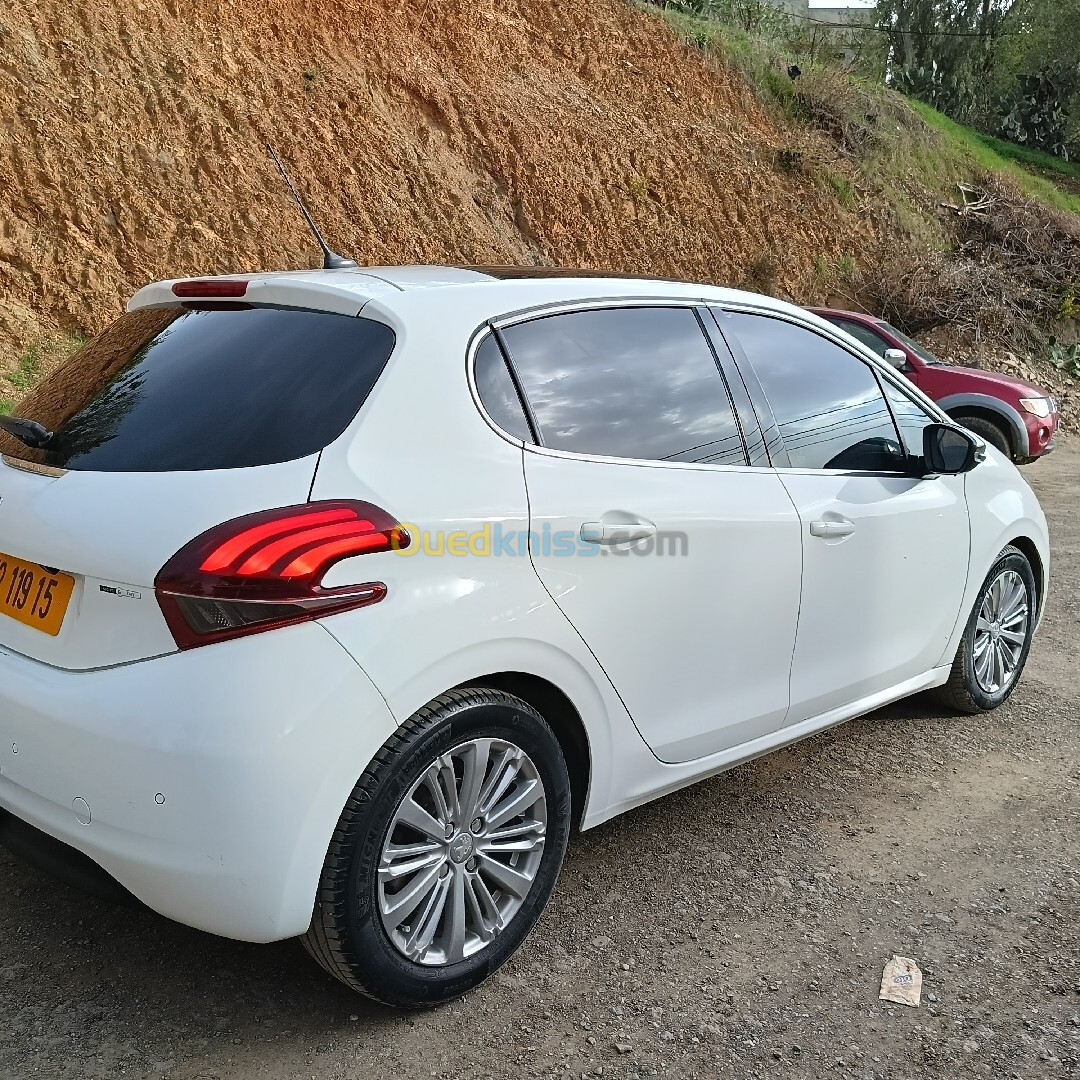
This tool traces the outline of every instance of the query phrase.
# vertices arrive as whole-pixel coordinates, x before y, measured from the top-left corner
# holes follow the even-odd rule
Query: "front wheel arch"
[[[1013,546],[1023,553],[1030,565],[1034,579],[1037,609],[1036,614],[1036,622],[1042,614],[1047,583],[1045,579],[1045,571],[1044,564],[1036,544],[1028,536],[1020,536],[1009,541],[1007,546]]]
[[[1019,681],[1026,664],[1038,615],[1039,605],[1036,572],[1025,552],[1012,543],[1008,545],[999,553],[977,593],[954,657],[947,681],[931,691],[931,696],[941,704],[960,713],[974,714],[994,710],[1010,697]],[[997,685],[986,685],[984,679],[986,671],[980,674],[976,670],[979,654],[978,636],[983,635],[983,658],[993,655],[986,649],[998,649],[998,675],[1006,672],[1006,663],[1000,648],[988,640],[992,632],[996,643],[999,629],[1009,626],[1007,621],[988,623],[976,630],[977,623],[983,618],[983,602],[991,603],[991,583],[1008,575],[1023,583],[1022,587],[1028,599],[1027,607],[1016,611],[1023,599],[1023,593],[1016,594],[1016,603],[1011,604],[1007,593],[1004,598],[1004,611],[1016,610],[1015,620],[1025,617],[1023,627],[1024,639],[1017,654],[1012,659],[1007,681]],[[991,611],[985,615],[987,620],[998,617]]]
[[[1012,460],[1027,454],[1027,447],[1019,446],[1015,431],[1006,417],[991,410],[966,406],[961,406],[946,412],[952,419],[963,426],[968,427],[982,437],[994,443],[998,449],[1002,449]],[[989,433],[988,429],[994,431],[1004,444],[1004,448],[998,445],[992,437],[988,437]],[[969,421],[976,421],[973,426]]]

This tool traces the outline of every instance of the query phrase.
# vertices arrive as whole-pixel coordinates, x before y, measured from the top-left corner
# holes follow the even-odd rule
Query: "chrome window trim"
[[[737,465],[725,465],[702,462],[667,462],[644,458],[626,458],[574,453],[536,445],[524,445],[525,451],[548,457],[585,461],[603,464],[613,464],[687,470],[733,472],[762,472],[760,467],[755,468],[745,464]]]
[[[475,381],[475,355],[487,332],[492,334],[510,327],[552,315],[610,308],[645,307],[668,307],[696,309],[709,303],[700,299],[664,296],[623,296],[617,297],[567,300],[523,309],[489,320],[475,330],[469,344],[467,356],[467,377],[474,402],[489,426],[504,439],[527,452],[549,457],[598,463],[704,471],[761,471],[763,467],[746,464],[727,465],[699,462],[669,462],[650,459],[613,457],[564,451],[516,439],[501,429],[483,408]],[[734,413],[730,389],[723,371],[717,365],[717,374],[723,384]],[[699,321],[703,342],[712,354],[713,345]],[[746,441],[736,413],[736,424],[746,458]]]
[[[521,309],[488,320],[474,330],[467,347],[466,360],[467,381],[475,405],[487,425],[505,441],[526,452],[559,459],[671,469],[721,472],[742,471],[762,471],[767,468],[779,475],[819,475],[921,479],[899,471],[873,471],[806,469],[783,466],[726,465],[689,462],[665,462],[648,459],[626,458],[568,452],[517,439],[502,429],[488,414],[481,401],[475,381],[475,355],[485,337],[495,331],[550,315],[608,308],[641,307],[704,307],[724,312],[735,312],[775,318],[817,334],[869,366],[875,374],[881,375],[925,410],[928,403],[941,418],[940,422],[958,426],[931,401],[910,393],[915,387],[859,343],[859,351],[854,350],[836,334],[814,323],[768,305],[742,301],[731,303],[710,299],[664,296],[635,296],[627,296],[556,301]],[[703,336],[711,348],[707,334],[703,330]]]
[[[608,308],[639,307],[695,307],[710,302],[701,298],[689,298],[676,296],[636,295],[623,295],[548,302],[517,310],[488,320],[486,324],[500,331],[518,324],[556,314],[567,314],[575,312]]]

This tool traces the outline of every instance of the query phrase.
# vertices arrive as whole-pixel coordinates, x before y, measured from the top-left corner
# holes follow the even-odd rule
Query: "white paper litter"
[[[881,981],[879,999],[915,1007],[919,1007],[922,983],[922,973],[914,960],[894,954],[890,961],[885,965]]]

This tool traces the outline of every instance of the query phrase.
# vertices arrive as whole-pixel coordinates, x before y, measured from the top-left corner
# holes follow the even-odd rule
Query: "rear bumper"
[[[87,894],[115,903],[138,907],[139,903],[128,891],[91,859],[74,848],[41,831],[5,810],[0,809],[0,845],[27,862],[43,870],[51,876],[72,886]]]
[[[168,918],[223,936],[252,941],[269,941],[304,933],[309,923],[322,864],[337,819],[356,780],[396,726],[383,699],[354,660],[319,624],[307,624],[125,666],[91,672],[63,672],[0,649],[0,808],[85,855],[142,902]]]

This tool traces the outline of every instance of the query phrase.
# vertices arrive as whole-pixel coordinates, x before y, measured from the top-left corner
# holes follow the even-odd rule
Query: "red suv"
[[[1054,449],[1053,437],[1058,424],[1057,404],[1044,388],[1006,375],[945,363],[885,321],[869,315],[840,310],[811,308],[813,312],[847,332],[903,373],[952,417],[1018,463],[1030,462]]]

